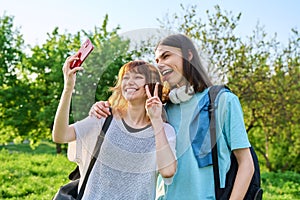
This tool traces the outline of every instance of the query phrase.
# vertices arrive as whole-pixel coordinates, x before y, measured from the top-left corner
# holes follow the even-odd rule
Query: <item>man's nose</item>
[[[162,63],[158,62],[157,65],[157,66],[159,70],[163,69],[164,65]]]

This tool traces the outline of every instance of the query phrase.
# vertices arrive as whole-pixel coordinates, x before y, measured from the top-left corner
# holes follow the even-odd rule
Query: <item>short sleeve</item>
[[[68,159],[73,162],[75,162],[79,165],[80,169],[86,168],[85,167],[86,163],[89,162],[95,146],[97,139],[99,133],[100,135],[100,131],[104,122],[105,118],[101,119],[98,119],[94,117],[89,117],[77,122],[73,125],[75,130],[76,137],[75,141],[68,144]]]
[[[250,144],[245,127],[242,109],[239,101],[237,96],[230,92],[225,92],[220,95],[217,110],[217,116],[216,114],[217,123],[216,125],[218,137],[218,152],[220,176],[220,182],[221,188],[225,187],[226,174],[229,169],[230,165],[230,159],[231,151],[237,149],[250,147]]]
[[[172,151],[174,156],[175,156],[175,159],[177,159],[176,156],[176,136],[174,128],[169,124],[165,123],[164,125],[165,131],[166,136],[170,147]],[[163,178],[163,180],[166,185],[170,185],[173,181],[173,177],[169,178]]]
[[[176,136],[174,128],[169,124],[168,123],[164,123],[165,133],[171,149],[174,155],[175,157],[176,155]]]
[[[227,94],[226,102],[224,120],[224,131],[227,142],[231,150],[231,151],[236,149],[245,148],[249,147],[250,145],[248,138],[248,137],[245,126],[242,108],[240,104],[240,102],[237,96],[232,93],[230,93],[226,92],[224,96],[225,98]]]

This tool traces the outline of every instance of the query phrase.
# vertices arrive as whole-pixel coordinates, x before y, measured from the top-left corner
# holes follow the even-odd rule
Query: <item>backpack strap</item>
[[[219,199],[220,195],[221,197],[220,179],[219,175],[218,156],[217,144],[216,131],[215,113],[216,107],[217,109],[217,104],[215,104],[216,97],[217,97],[220,91],[221,90],[225,88],[229,89],[229,88],[223,85],[215,85],[217,86],[212,86],[209,90],[208,94],[209,94],[210,101],[209,108],[210,127],[211,143],[212,152],[213,168],[214,177],[215,189],[215,193],[216,199]]]
[[[100,151],[100,148],[103,142],[104,138],[104,137],[109,126],[112,120],[113,116],[111,115],[109,115],[106,119],[103,125],[102,129],[99,134],[97,140],[94,150],[93,155],[91,160],[87,171],[82,184],[78,195],[76,199],[81,199],[83,195],[86,185],[89,176],[96,161]],[[110,107],[110,111],[112,114],[112,111]]]

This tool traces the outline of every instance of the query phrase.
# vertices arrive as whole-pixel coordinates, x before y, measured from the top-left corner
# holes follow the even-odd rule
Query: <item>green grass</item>
[[[47,143],[42,143],[39,147],[34,150],[30,149],[29,145],[25,144],[17,145],[9,145],[4,147],[0,147],[0,199],[22,199],[27,200],[31,199],[42,200],[51,200],[54,195],[60,186],[68,182],[68,174],[75,168],[75,164],[68,161],[65,155],[56,155],[55,144]]]
[[[0,199],[7,199],[14,200],[18,199],[31,200],[51,200],[54,195],[60,186],[68,182],[68,174],[74,169],[76,165],[68,161],[65,154],[56,155],[55,144],[47,142],[43,142],[34,150],[31,149],[28,144],[0,146]],[[284,200],[288,199],[293,200],[300,199],[300,174],[292,172],[279,173],[271,172],[261,172],[262,182],[262,186],[264,190],[264,200]]]

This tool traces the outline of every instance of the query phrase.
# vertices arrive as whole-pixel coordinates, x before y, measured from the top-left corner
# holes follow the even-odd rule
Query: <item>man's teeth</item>
[[[164,76],[167,74],[172,72],[174,70],[169,69],[167,70],[165,70],[160,73]]]

